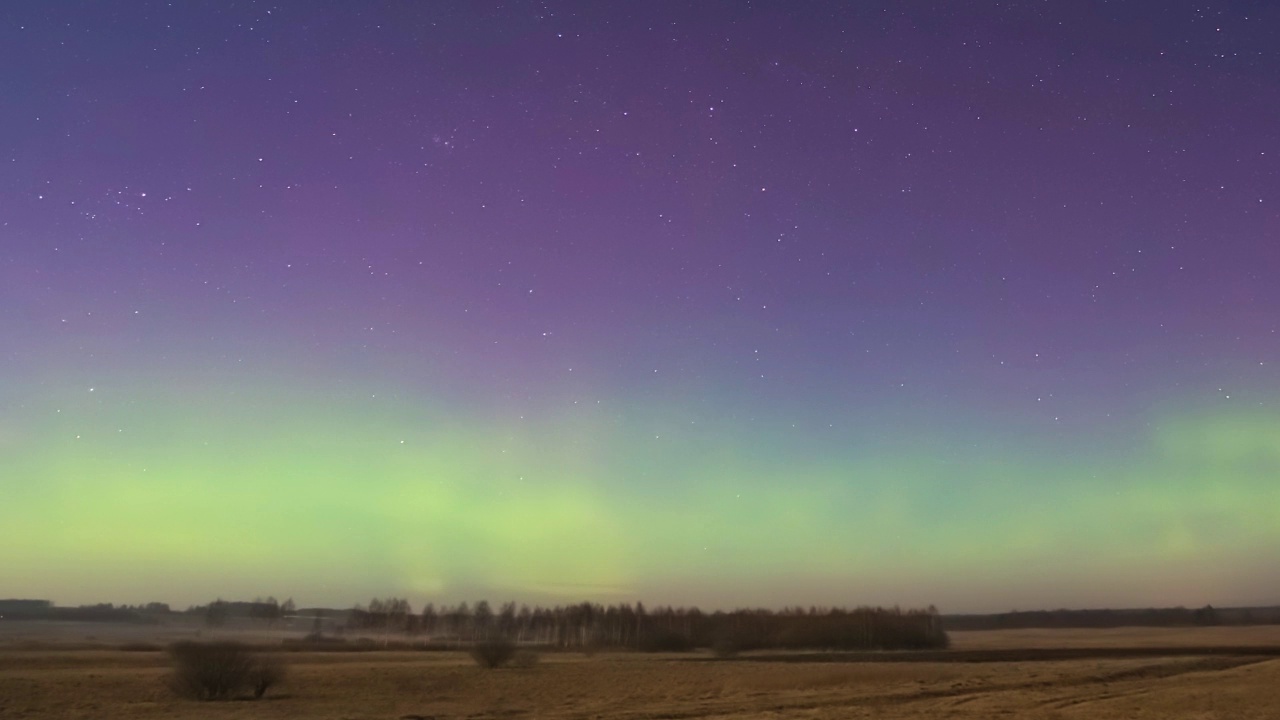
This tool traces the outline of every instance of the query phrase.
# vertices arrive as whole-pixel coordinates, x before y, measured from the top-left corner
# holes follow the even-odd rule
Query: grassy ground
[[[71,649],[67,646],[0,646],[0,719],[91,718],[95,720],[181,718],[452,719],[485,720],[626,718],[637,720],[713,717],[726,719],[801,718],[1097,718],[1274,719],[1280,704],[1280,658],[1252,655],[1247,648],[1211,656],[1179,655],[1177,647],[1280,646],[1280,627],[1109,631],[1017,631],[954,634],[959,656],[969,651],[1006,651],[1009,660],[981,662],[817,662],[803,657],[763,661],[748,655],[736,660],[716,660],[705,654],[674,655],[602,654],[593,657],[548,654],[533,668],[483,671],[461,653],[368,652],[364,653],[282,653],[289,664],[289,680],[261,701],[199,703],[173,698],[163,685],[169,662],[163,652]],[[1099,654],[1067,660],[1029,661],[1016,659],[1024,649],[1066,647],[1102,649]],[[1108,657],[1108,648],[1172,648],[1143,657]]]

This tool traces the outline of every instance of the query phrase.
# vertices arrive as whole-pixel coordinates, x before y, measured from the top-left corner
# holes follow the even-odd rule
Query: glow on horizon
[[[417,410],[407,401],[373,408],[278,380],[202,387],[150,387],[141,395],[124,395],[110,385],[95,389],[91,406],[69,409],[40,431],[41,443],[11,440],[3,446],[11,464],[32,479],[0,507],[0,544],[26,548],[7,571],[9,586],[67,603],[164,600],[180,606],[226,597],[273,594],[342,607],[374,595],[408,596],[418,602],[481,597],[558,601],[635,599],[720,607],[804,603],[937,605],[948,611],[1129,604],[1230,604],[1264,600],[1274,590],[1261,577],[1248,581],[1280,540],[1280,491],[1271,474],[1280,463],[1280,415],[1195,409],[1157,420],[1150,437],[1126,457],[1059,456],[941,452],[947,438],[921,436],[913,453],[840,451],[805,457],[770,455],[769,440],[725,427],[694,442],[653,438],[617,409],[526,423]],[[83,420],[85,407],[99,408],[96,418]]]

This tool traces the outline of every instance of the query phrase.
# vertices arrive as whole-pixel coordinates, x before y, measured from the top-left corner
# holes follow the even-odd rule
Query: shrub
[[[728,634],[721,634],[712,643],[711,648],[715,656],[719,658],[731,658],[737,656],[739,649],[739,643],[732,637]]]
[[[181,641],[170,646],[170,654],[174,663],[174,673],[170,680],[170,688],[180,696],[201,701],[230,699],[246,685],[253,666],[253,656],[244,645],[232,642],[218,642],[202,643],[190,641]]]
[[[516,646],[510,639],[502,638],[492,638],[476,642],[471,649],[471,655],[479,666],[491,669],[501,667],[509,663],[516,654]]]
[[[674,631],[655,631],[641,638],[640,649],[645,652],[687,652],[693,649],[692,640],[685,634]]]
[[[275,658],[258,657],[247,645],[230,641],[208,642],[181,641],[170,645],[169,652],[174,664],[174,673],[169,679],[170,689],[181,697],[202,701],[230,700],[250,688],[255,698],[259,698],[273,685],[284,677],[284,666]]]
[[[254,699],[261,699],[268,689],[282,681],[285,675],[285,666],[277,656],[261,656],[250,671],[248,679],[253,691]]]
[[[530,650],[517,650],[509,662],[509,666],[515,668],[531,668],[537,665],[539,658],[538,654]]]

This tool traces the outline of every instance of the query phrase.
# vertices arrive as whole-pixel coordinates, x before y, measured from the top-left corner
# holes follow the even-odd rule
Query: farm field
[[[1233,628],[997,631],[954,633],[952,657],[931,653],[914,660],[899,652],[881,656],[796,653],[716,658],[708,653],[657,655],[627,653],[545,654],[530,668],[479,669],[465,653],[386,652],[280,653],[289,665],[289,679],[260,701],[200,703],[174,698],[162,683],[169,670],[167,654],[152,650],[88,649],[70,644],[0,643],[0,719],[82,718],[100,720],[166,718],[465,719],[719,718],[728,719],[799,718],[1185,718],[1275,718],[1280,698],[1280,626]],[[1037,652],[1071,649],[1069,659],[1026,659]]]

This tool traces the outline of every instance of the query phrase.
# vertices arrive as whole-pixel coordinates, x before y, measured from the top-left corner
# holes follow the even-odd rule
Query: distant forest
[[[943,627],[948,630],[973,630],[1055,628],[1165,627],[1186,626],[1280,624],[1280,606],[1220,608],[1208,605],[1195,609],[1182,608],[1110,609],[1016,611],[998,614],[948,615],[943,617]]]
[[[47,601],[0,600],[0,618],[161,623],[182,615],[212,628],[257,621],[270,628],[284,621],[289,627],[309,631],[305,637],[290,642],[332,646],[345,643],[348,637],[380,636],[387,644],[394,635],[399,643],[409,640],[422,647],[457,647],[498,638],[547,649],[593,650],[610,648],[649,651],[681,651],[708,647],[719,653],[768,648],[785,649],[885,650],[946,648],[948,640],[937,611],[876,608],[790,608],[777,611],[760,609],[705,613],[697,608],[656,607],[648,610],[642,603],[604,606],[590,602],[547,608],[507,603],[495,609],[486,601],[438,607],[430,603],[416,613],[407,600],[396,598],[376,599],[348,610],[296,609],[291,599],[281,603],[271,598],[249,602],[219,600],[176,613],[160,602],[136,606],[91,605],[74,608],[57,607]]]
[[[177,612],[159,601],[136,606],[101,604],[62,608],[47,600],[0,600],[0,620],[36,620],[165,624],[175,620],[199,623],[210,628],[258,626],[294,630],[301,636],[288,642],[336,645],[372,636],[386,642],[445,648],[496,638],[549,649],[582,649],[609,648],[674,651],[708,647],[720,652],[771,648],[854,650],[883,649],[936,649],[948,646],[947,631],[1041,628],[1101,628],[1135,626],[1159,627],[1280,624],[1280,606],[1237,608],[1166,608],[1028,611],[981,615],[940,615],[936,609],[908,610],[877,608],[783,608],[704,612],[696,608],[646,607],[641,603],[604,606],[590,602],[547,608],[505,603],[495,609],[486,601],[437,606],[430,603],[416,613],[407,600],[396,598],[377,599],[349,609],[297,608],[291,598],[282,603],[271,597],[252,601],[216,601]]]
[[[878,649],[931,649],[947,647],[948,641],[936,609],[908,610],[877,608],[794,608],[777,611],[759,609],[704,613],[697,608],[659,607],[647,610],[642,603],[604,606],[587,602],[550,608],[519,606],[509,601],[495,611],[487,601],[437,608],[429,603],[418,615],[411,612],[406,600],[373,600],[368,607],[357,606],[347,614],[347,627],[377,631],[385,629],[464,643],[497,637],[548,648],[571,649],[617,648],[653,651],[679,651],[702,647],[727,652],[767,648]]]

